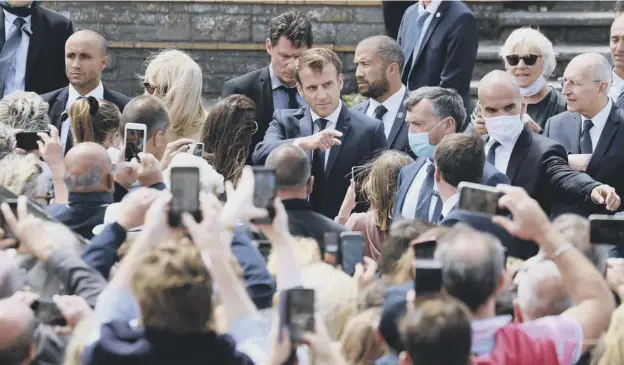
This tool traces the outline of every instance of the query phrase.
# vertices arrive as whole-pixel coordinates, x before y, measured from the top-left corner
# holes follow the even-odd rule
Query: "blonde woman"
[[[390,150],[383,153],[365,167],[365,177],[362,187],[362,193],[371,206],[367,213],[351,213],[356,205],[356,188],[353,178],[344,199],[338,215],[335,219],[336,222],[345,225],[348,230],[361,232],[364,236],[365,240],[364,255],[378,261],[381,255],[381,245],[385,242],[387,232],[391,224],[391,216],[394,204],[399,173],[402,168],[413,162],[412,158],[401,152]]]
[[[381,314],[381,307],[376,307],[365,310],[354,317],[349,321],[341,337],[340,341],[342,353],[348,365],[368,365],[373,363],[384,354],[383,344],[377,340],[377,329]]]
[[[199,142],[202,131],[202,127],[207,116],[207,111],[203,108],[202,91],[202,82],[203,78],[201,68],[187,53],[174,49],[167,49],[151,57],[146,61],[147,65],[144,75],[140,76],[146,93],[153,95],[163,100],[167,107],[171,118],[171,122],[167,132],[167,141],[171,142],[183,138],[189,138]]]

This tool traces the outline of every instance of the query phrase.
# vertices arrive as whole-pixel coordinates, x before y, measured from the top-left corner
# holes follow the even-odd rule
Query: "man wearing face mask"
[[[554,201],[563,200],[574,204],[593,203],[606,206],[607,211],[615,211],[620,205],[620,198],[612,187],[596,181],[586,174],[575,171],[568,164],[566,151],[561,145],[546,137],[532,133],[524,127],[521,117],[522,104],[520,91],[513,76],[503,71],[496,70],[489,73],[481,79],[478,92],[480,106],[488,132],[485,151],[487,161],[493,164],[500,172],[504,171],[513,185],[524,188],[531,197],[538,201],[545,212],[551,213],[551,206]]]
[[[618,128],[624,119],[624,112],[608,96],[612,73],[610,62],[603,56],[595,53],[578,55],[568,64],[562,80],[564,97],[568,100],[567,111],[549,119],[546,125],[544,134],[558,142],[566,149],[570,166],[576,170],[585,172],[593,178],[613,186],[617,192],[624,191],[624,159],[620,156],[624,155],[624,146],[616,141],[624,141],[624,128]],[[603,206],[597,206],[593,204],[568,204],[563,200],[553,205],[553,214],[556,215],[567,212],[571,212],[585,216],[592,214],[607,214]]]
[[[465,117],[465,110],[462,97],[453,90],[440,87],[422,87],[410,93],[404,104],[407,112],[406,121],[409,126],[408,138],[411,150],[419,157],[415,162],[403,168],[399,175],[399,183],[393,211],[393,222],[402,218],[423,220],[437,223],[441,216],[443,206],[435,179],[435,167],[433,161],[435,147],[445,136],[458,132],[461,124]],[[485,162],[481,183],[492,186],[499,184],[508,184],[509,180],[491,164]]]

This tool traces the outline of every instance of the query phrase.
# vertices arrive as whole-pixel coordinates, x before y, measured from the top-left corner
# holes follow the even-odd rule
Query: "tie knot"
[[[292,97],[292,96],[296,96],[297,92],[297,88],[295,87],[288,87],[284,85],[281,85],[279,88],[283,89],[288,95]]]
[[[435,165],[432,163],[427,166],[427,175],[429,176],[433,176],[435,172]]]
[[[382,104],[381,104],[377,106],[374,112],[375,116],[376,119],[381,120],[383,117],[388,111],[388,109]]]
[[[421,11],[418,15],[417,19],[417,23],[424,23],[428,17],[429,17],[430,13],[426,11]]]
[[[13,22],[13,24],[19,28],[20,28],[26,23],[25,19],[21,17],[17,17]]]
[[[320,118],[316,120],[316,124],[318,125],[320,131],[324,130],[326,128],[328,121],[329,120],[322,118]]]
[[[594,125],[592,121],[590,120],[585,120],[583,123],[583,130],[590,130]]]
[[[490,150],[494,150],[495,149],[501,145],[499,141],[492,139],[493,141],[490,147]]]

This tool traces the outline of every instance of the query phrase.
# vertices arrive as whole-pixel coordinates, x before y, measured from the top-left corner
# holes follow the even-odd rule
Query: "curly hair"
[[[33,92],[23,92],[19,91],[9,94],[0,100],[0,119],[11,128],[16,129],[22,129],[26,131],[32,131],[47,130],[50,123],[48,112],[49,105],[37,94]]]

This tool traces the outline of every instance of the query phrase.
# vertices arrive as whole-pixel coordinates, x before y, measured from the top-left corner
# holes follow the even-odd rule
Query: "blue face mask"
[[[436,146],[431,144],[429,138],[429,134],[443,122],[443,120],[428,132],[414,133],[408,133],[408,139],[409,145],[412,151],[419,157],[432,159],[434,156],[435,148]]]

